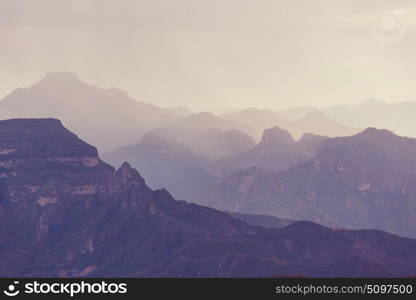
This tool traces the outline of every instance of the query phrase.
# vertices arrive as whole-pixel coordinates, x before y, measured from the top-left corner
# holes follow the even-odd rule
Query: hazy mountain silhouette
[[[224,210],[258,214],[270,214],[289,219],[307,219],[327,225],[351,228],[376,228],[407,236],[416,237],[416,204],[413,200],[416,196],[416,140],[397,136],[388,131],[369,128],[361,133],[350,137],[334,138],[327,139],[315,157],[280,173],[269,172],[256,168],[237,171],[226,178],[219,184],[208,187],[193,196],[199,203]]]
[[[283,171],[295,165],[301,161],[308,159],[316,154],[325,137],[309,134],[305,134],[297,143],[293,138],[289,132],[283,129],[276,127],[265,129],[261,141],[254,147],[241,153],[226,157],[216,162],[208,168],[208,172],[214,176],[219,177],[224,177],[238,170],[255,167],[269,171],[278,172]]]
[[[405,136],[416,137],[416,129],[414,125],[414,122],[416,118],[416,103],[412,102],[394,103],[388,103],[375,99],[369,99],[359,104],[353,105],[344,105],[332,106],[322,111],[325,113],[325,114],[335,120],[351,126],[364,128],[369,127],[383,128],[394,131],[397,134]]]
[[[66,126],[88,141],[98,146],[100,151],[104,152],[124,145],[138,142],[148,130],[167,125],[176,121],[179,117],[169,112],[152,105],[136,101],[128,96],[126,92],[115,88],[103,89],[89,85],[79,80],[75,74],[69,73],[49,73],[41,80],[30,87],[17,89],[0,102],[0,118],[4,119],[20,117],[55,117],[61,119]]]
[[[215,178],[206,173],[206,169],[211,163],[224,157],[231,156],[252,148],[255,144],[254,140],[248,135],[234,128],[249,129],[246,125],[235,122],[223,120],[208,113],[200,113],[179,121],[171,126],[153,130],[147,133],[139,144],[123,147],[104,156],[105,160],[116,166],[121,165],[124,161],[128,161],[136,168],[140,169],[150,186],[156,188],[166,187],[177,197],[181,198],[196,188],[213,183]]]
[[[305,133],[312,133],[318,135],[322,135],[330,137],[347,136],[352,135],[358,133],[360,129],[342,125],[331,119],[327,117],[324,113],[320,112],[313,112],[303,117],[298,119],[291,122],[286,129],[290,131],[295,138],[299,138]]]
[[[63,127],[56,119],[0,121],[0,243],[0,275],[7,277],[182,277],[267,277],[300,273],[309,276],[412,276],[416,267],[416,240],[403,238],[379,231],[354,231],[330,229],[310,222],[296,222],[281,229],[272,229],[249,225],[226,214],[213,209],[173,199],[166,190],[152,191],[137,171],[125,162],[117,171],[100,160],[95,148],[85,143]]]
[[[223,115],[221,117],[228,120],[232,120],[238,122],[244,123],[249,125],[256,129],[257,133],[259,132],[263,132],[265,129],[277,126],[281,128],[287,128],[289,121],[279,116],[271,110],[267,109],[249,108],[243,110]]]
[[[359,132],[360,129],[342,125],[331,119],[321,112],[313,110],[310,112],[299,118],[292,120],[287,119],[278,115],[278,113],[266,109],[262,110],[255,108],[251,108],[222,116],[223,118],[248,124],[257,130],[257,134],[268,128],[276,126],[288,130],[297,140],[305,133],[310,133],[332,137],[341,136],[348,136]]]
[[[254,129],[245,123],[237,121],[231,121],[214,115],[208,112],[201,112],[190,116],[188,118],[182,119],[171,125],[162,127],[151,131],[148,133],[154,137],[162,137],[169,140],[181,141],[185,139],[192,138],[193,135],[199,135],[203,131],[211,129],[218,129],[222,131],[233,130],[237,130],[254,136]]]

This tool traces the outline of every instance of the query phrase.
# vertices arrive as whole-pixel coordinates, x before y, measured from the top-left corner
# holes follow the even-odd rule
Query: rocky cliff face
[[[244,277],[248,276],[265,277],[282,274],[304,274],[308,276],[407,276],[413,274],[416,266],[416,241],[376,231],[349,231],[332,229],[308,222],[297,222],[281,229],[274,229],[252,226],[214,209],[174,200],[166,190],[151,191],[137,171],[125,162],[117,171],[100,160],[94,148],[79,139],[63,127],[59,121],[51,119],[33,120],[12,120],[0,122],[1,173],[0,188],[0,275],[10,277],[16,276],[77,277],[89,276],[110,277]]]
[[[65,216],[69,207],[79,205],[86,210],[93,210],[97,201],[101,196],[113,193],[115,190],[108,178],[114,171],[112,167],[102,162],[99,158],[96,149],[81,140],[62,126],[61,122],[55,119],[22,119],[14,120],[0,121],[0,177],[1,195],[0,210],[2,214],[2,241],[6,237],[19,244],[19,239],[25,237],[29,232],[34,243],[46,241],[52,236],[59,233],[60,226],[65,226]],[[6,226],[10,222],[16,224],[16,228]],[[27,244],[31,245],[31,239],[27,239]],[[22,233],[15,233],[17,227]]]

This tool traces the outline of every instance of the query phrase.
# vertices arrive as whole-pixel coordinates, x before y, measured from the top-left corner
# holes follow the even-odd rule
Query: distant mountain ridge
[[[416,132],[414,122],[416,115],[416,102],[412,101],[402,102],[387,102],[374,98],[370,98],[357,104],[343,104],[333,105],[323,108],[319,108],[310,106],[293,107],[274,111],[282,117],[289,120],[296,120],[304,118],[310,114],[317,113],[322,113],[329,118],[341,124],[357,128],[365,128],[372,127],[389,130],[401,136],[416,137]]]
[[[0,101],[0,119],[41,117],[46,118],[52,117],[61,119],[65,125],[88,141],[98,146],[100,151],[105,152],[121,146],[138,142],[145,133],[149,130],[171,124],[181,117],[150,104],[136,101],[128,96],[126,92],[116,88],[104,89],[88,85],[80,80],[74,73],[48,73],[44,78],[30,87],[17,89]]]
[[[316,155],[319,149],[326,137],[309,134],[305,134],[297,143],[288,131],[277,127],[265,129],[259,143],[255,146],[247,150],[237,154],[223,158],[213,164],[208,168],[208,172],[214,176],[222,178],[230,174],[239,170],[255,167],[272,172],[278,172],[283,171],[295,165]]]
[[[215,161],[228,156],[233,156],[255,146],[254,139],[243,131],[251,131],[247,125],[231,121],[225,120],[205,112],[196,114],[178,121],[172,125],[152,130],[145,134],[141,142],[134,145],[123,147],[104,156],[105,160],[116,166],[120,165],[125,161],[129,161],[132,165],[140,170],[147,180],[150,186],[157,188],[166,187],[177,197],[181,197],[197,186],[206,185],[214,182],[215,178],[206,172],[206,168]]]
[[[288,131],[298,140],[304,133],[312,133],[318,135],[322,135],[331,137],[352,135],[358,133],[361,129],[343,125],[332,119],[322,112],[315,110],[308,110],[304,115],[300,114],[301,117],[294,119],[287,119],[279,115],[279,113],[266,109],[261,110],[256,108],[249,108],[241,111],[228,114],[221,116],[222,118],[245,123],[257,129],[257,132],[263,132],[265,129],[277,126]]]
[[[335,105],[322,110],[329,117],[342,123],[363,128],[372,127],[390,130],[401,136],[416,137],[416,130],[414,125],[414,121],[416,117],[416,102],[394,102],[390,103],[372,98],[358,104],[348,105]]]

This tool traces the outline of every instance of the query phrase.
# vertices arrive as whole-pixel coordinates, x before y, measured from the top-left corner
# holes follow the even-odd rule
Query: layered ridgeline
[[[257,130],[257,134],[261,134],[265,129],[277,126],[288,131],[298,140],[304,133],[310,133],[332,137],[343,136],[347,136],[358,133],[361,130],[358,128],[344,125],[330,118],[325,114],[319,111],[311,109],[304,111],[304,114],[299,113],[299,116],[292,118],[285,117],[283,113],[266,109],[261,110],[256,108],[250,108],[240,111],[220,116],[225,119],[236,121],[248,124]]]
[[[323,144],[326,137],[307,133],[303,135],[299,141],[295,141],[291,134],[285,130],[277,127],[273,127],[265,130],[259,143],[253,147],[223,158],[210,165],[207,170],[207,173],[220,178],[225,177],[239,170],[256,167],[267,171],[276,172],[283,171],[303,161],[307,160],[316,155]]]
[[[242,123],[221,119],[207,112],[195,114],[179,121],[172,125],[152,130],[147,133],[140,142],[134,145],[123,147],[104,155],[104,159],[115,166],[119,166],[126,160],[139,170],[151,187],[158,188],[162,187],[166,188],[177,197],[182,198],[192,190],[216,182],[214,177],[205,171],[212,164],[222,158],[235,155],[255,147],[255,142],[253,138],[244,132],[250,132],[250,127]]]
[[[274,172],[285,170],[316,155],[326,137],[305,133],[299,141],[295,141],[288,131],[275,127],[265,130],[260,142],[256,144],[250,136],[242,131],[246,128],[239,123],[224,120],[207,113],[200,113],[183,120],[172,126],[153,130],[146,134],[140,143],[135,145],[121,148],[104,156],[105,160],[116,166],[120,166],[125,161],[129,161],[135,168],[139,169],[150,185],[156,188],[165,187],[177,198],[186,199],[195,192],[220,181],[221,179],[238,170],[255,167]],[[241,128],[239,130],[229,128]]]
[[[407,276],[413,274],[416,267],[416,241],[377,231],[354,231],[330,229],[310,222],[296,222],[281,229],[269,229],[250,225],[219,211],[197,205],[174,200],[166,190],[153,191],[147,187],[142,177],[125,162],[117,171],[100,160],[95,149],[64,128],[59,121],[52,119],[20,119],[0,122],[0,245],[0,275],[9,277],[28,276],[81,276],[212,277],[274,276],[303,273],[307,276]]]
[[[416,102],[412,101],[406,102],[386,102],[374,98],[370,98],[360,103],[347,105],[334,105],[321,109],[312,106],[294,107],[276,111],[279,116],[291,120],[295,120],[305,118],[309,115],[322,113],[331,119],[342,124],[353,127],[364,128],[372,127],[379,128],[383,128],[394,131],[397,134],[403,136],[416,137],[416,130],[414,125],[414,121],[416,117]]]
[[[0,119],[19,118],[30,118],[34,117],[43,118],[58,118],[69,128],[80,135],[84,139],[98,147],[100,151],[104,152],[112,150],[124,145],[137,143],[146,132],[155,128],[171,124],[181,117],[153,105],[134,100],[124,91],[116,88],[104,89],[89,85],[81,81],[74,73],[49,73],[41,80],[30,87],[17,89],[0,101]]]
[[[205,190],[197,193],[191,198],[202,204],[225,210],[244,213],[270,214],[289,219],[307,219],[324,225],[354,228],[380,229],[405,236],[416,237],[416,140],[397,136],[388,131],[369,128],[361,133],[348,137],[326,139],[314,157],[284,171],[276,173],[259,168],[244,169],[236,171],[224,179],[221,183],[210,186]]]

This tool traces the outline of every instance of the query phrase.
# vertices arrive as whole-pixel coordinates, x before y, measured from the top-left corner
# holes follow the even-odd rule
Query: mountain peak
[[[131,186],[136,187],[145,187],[147,188],[145,181],[143,178],[136,169],[132,168],[132,167],[128,162],[124,162],[121,166],[116,172],[116,176],[120,178],[125,189]]]
[[[123,163],[119,169],[117,170],[123,173],[128,172],[129,172],[133,169],[131,165],[127,162],[123,162]]]
[[[288,145],[295,144],[295,142],[291,134],[286,130],[280,128],[276,126],[276,127],[269,128],[264,130],[263,135],[261,141],[259,145],[264,146],[271,146]]]
[[[372,127],[368,127],[368,128],[364,130],[360,133],[357,135],[363,136],[369,138],[374,137],[374,138],[378,137],[382,138],[383,137],[391,137],[396,136],[394,133],[388,130],[384,129],[380,129]]]

